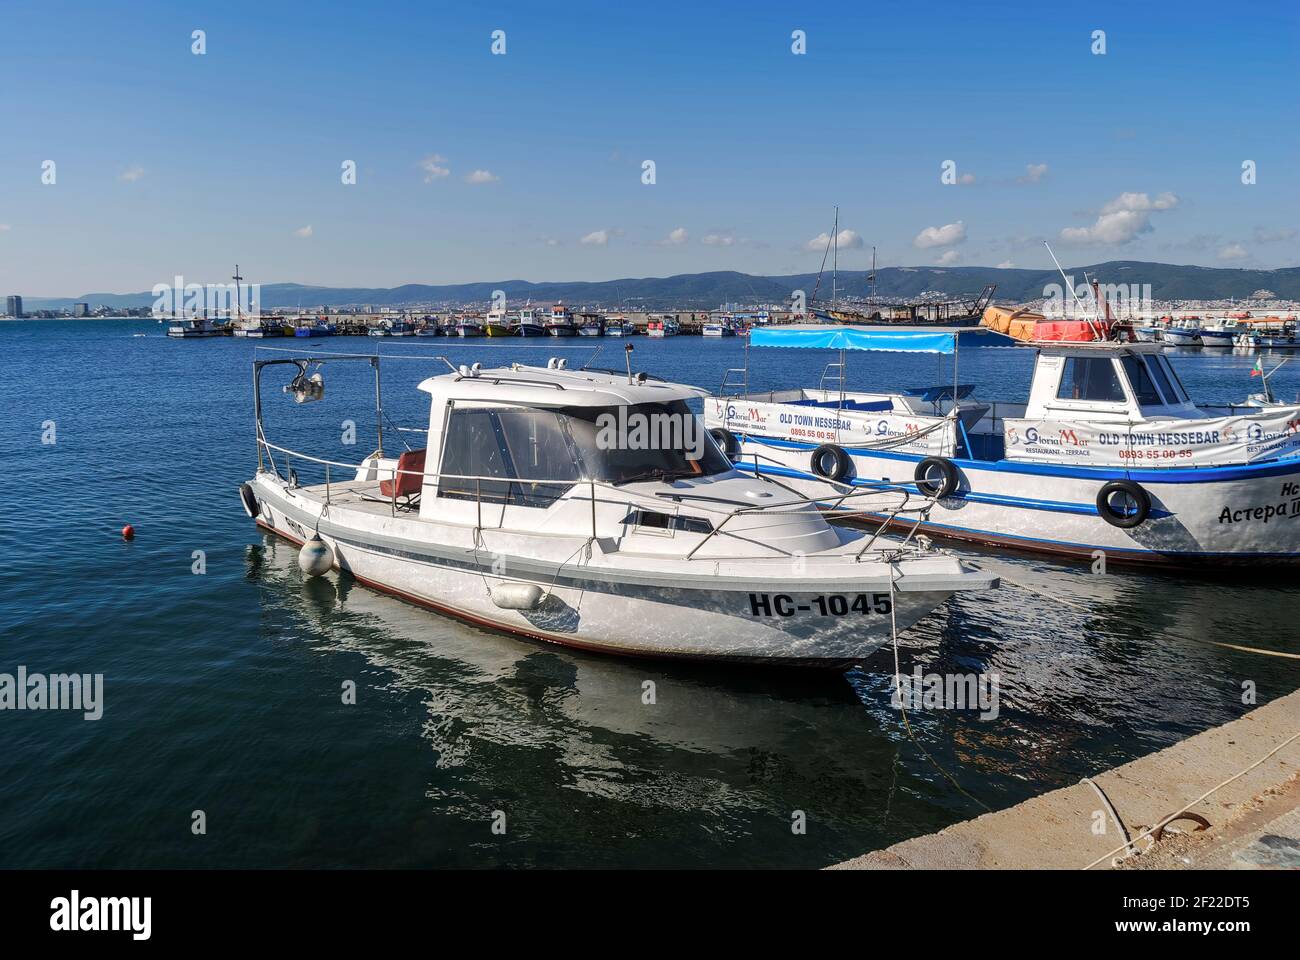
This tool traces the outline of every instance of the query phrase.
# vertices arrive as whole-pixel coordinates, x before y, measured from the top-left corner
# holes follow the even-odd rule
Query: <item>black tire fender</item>
[[[852,469],[852,460],[842,447],[834,444],[823,444],[815,449],[812,455],[810,464],[812,472],[818,476],[836,482],[842,481],[848,476]]]
[[[730,430],[720,427],[715,427],[708,431],[714,441],[728,459],[734,462],[739,457],[741,450],[741,443]]]
[[[951,460],[939,457],[927,457],[918,463],[914,473],[914,481],[918,489],[924,496],[941,499],[951,496],[958,489],[960,477],[956,467]],[[936,480],[934,476],[936,472],[940,475]]]
[[[1099,491],[1096,500],[1096,505],[1099,515],[1107,522],[1116,527],[1124,529],[1132,529],[1143,523],[1149,515],[1151,507],[1150,497],[1140,485],[1130,480],[1114,480],[1103,485]],[[1130,498],[1133,504],[1132,512],[1117,509],[1111,499],[1120,492]]]
[[[260,511],[260,506],[249,483],[243,483],[239,489],[241,500],[245,511],[251,519],[256,519]]]

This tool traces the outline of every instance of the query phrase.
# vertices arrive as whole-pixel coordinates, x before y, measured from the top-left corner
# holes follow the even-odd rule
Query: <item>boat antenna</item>
[[[870,277],[870,298],[873,303],[876,298],[876,245],[872,246],[872,265]]]
[[[1266,403],[1271,403],[1275,401],[1269,383],[1269,378],[1275,374],[1279,369],[1287,363],[1290,358],[1284,358],[1270,371],[1265,374],[1262,370],[1262,362],[1260,366],[1263,391],[1263,397]]]
[[[1105,339],[1099,328],[1088,314],[1087,308],[1080,299],[1049,244],[1045,239],[1044,244],[1055,264],[1063,280],[1064,286],[1069,289],[1070,294],[1083,313],[1089,325],[1091,331],[1101,339]]]

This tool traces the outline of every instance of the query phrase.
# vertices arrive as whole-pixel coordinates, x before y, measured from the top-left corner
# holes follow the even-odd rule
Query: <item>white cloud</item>
[[[12,229],[10,224],[4,223],[0,223],[0,233],[8,232]]]
[[[549,247],[556,247],[561,245],[561,241],[559,239],[554,237],[545,236],[541,238],[545,245]]]
[[[960,259],[962,255],[955,249],[948,249],[936,259],[936,265],[945,266],[956,264]]]
[[[436,154],[429,154],[416,165],[425,172],[424,183],[430,183],[437,179],[445,178],[450,175],[450,169],[442,165],[447,162],[446,157]]]
[[[1015,268],[1015,264],[1011,260],[1006,260],[1001,262],[996,265],[998,269],[1011,269]]]
[[[469,184],[483,184],[497,182],[500,178],[489,171],[482,169],[476,169],[464,178],[465,182]]]
[[[736,242],[734,235],[727,233],[711,233],[703,237],[701,241],[704,245],[730,247]]]
[[[680,245],[686,243],[689,238],[688,231],[682,227],[678,227],[671,231],[668,235],[665,242],[671,245]]]
[[[605,229],[590,232],[581,238],[579,242],[583,245],[594,246],[604,246],[608,244],[612,231]]]
[[[1046,175],[1049,169],[1047,163],[1037,164],[1026,164],[1026,173],[1016,179],[1021,183],[1039,183]]]
[[[1161,193],[1153,199],[1147,193],[1125,192],[1104,205],[1096,221],[1091,227],[1064,228],[1059,235],[1062,241],[1081,244],[1126,244],[1138,236],[1152,231],[1150,213],[1170,210],[1176,207],[1179,201],[1177,196],[1169,192]]]
[[[1261,227],[1255,227],[1254,236],[1256,242],[1261,244],[1265,243],[1278,242],[1294,239],[1297,235],[1297,230],[1285,228],[1271,230]]]
[[[963,242],[967,236],[964,221],[959,221],[939,227],[930,226],[924,229],[914,238],[913,245],[920,249],[950,246]]]
[[[1231,243],[1221,248],[1218,252],[1218,259],[1222,261],[1232,261],[1244,259],[1249,256],[1248,252],[1244,246],[1239,243]]]
[[[310,224],[294,230],[294,236],[301,238],[307,238],[313,236],[313,228]]]
[[[857,232],[850,229],[839,230],[837,246],[841,249],[858,249],[864,247],[864,242],[862,238]],[[805,249],[816,252],[824,250],[832,240],[829,232],[824,232],[805,243]]]
[[[144,168],[137,165],[126,168],[119,176],[119,179],[124,182],[135,182],[139,180],[144,176],[145,172]]]

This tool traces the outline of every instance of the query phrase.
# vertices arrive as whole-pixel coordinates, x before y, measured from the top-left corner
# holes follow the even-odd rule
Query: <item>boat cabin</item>
[[[1192,402],[1173,367],[1163,353],[1163,345],[1156,343],[1110,343],[1106,342],[1066,343],[1053,342],[1033,344],[1038,350],[1029,399],[1023,416],[1027,419],[1110,421],[1131,422],[1158,419],[1192,419],[1205,416]]]
[[[534,525],[539,519],[537,511],[552,507],[579,484],[599,483],[617,485],[641,481],[667,481],[715,476],[731,471],[731,464],[710,439],[686,401],[707,395],[702,389],[664,382],[647,376],[567,369],[560,360],[545,368],[514,364],[510,369],[480,370],[477,365],[422,381],[418,388],[431,396],[430,418],[425,447],[401,454],[397,461],[372,456],[359,471],[357,480],[381,480],[381,495],[395,499],[398,508],[441,520],[476,519],[489,526]],[[393,488],[394,466],[399,473]]]

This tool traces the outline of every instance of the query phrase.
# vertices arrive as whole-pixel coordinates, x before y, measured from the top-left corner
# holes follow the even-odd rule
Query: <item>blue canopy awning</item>
[[[903,328],[867,328],[847,326],[819,327],[792,325],[777,327],[756,327],[751,330],[749,340],[750,346],[845,350],[854,350],[951,354],[956,351],[957,331],[914,330]]]

